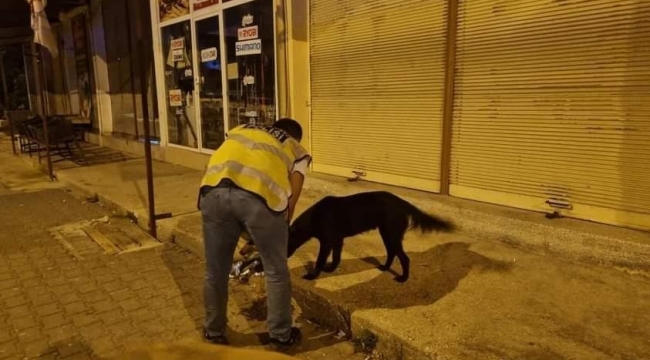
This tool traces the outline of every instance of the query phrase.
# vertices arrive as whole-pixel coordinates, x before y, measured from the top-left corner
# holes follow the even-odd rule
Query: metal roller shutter
[[[440,188],[440,156],[446,27],[446,2],[415,0],[398,1],[388,0],[371,1],[361,0],[311,0],[310,16],[311,132],[311,148],[314,158],[314,171],[352,177],[354,171],[362,172],[367,180],[437,192]]]
[[[650,0],[569,0],[561,1],[539,0],[461,0],[459,7],[455,95],[450,187],[451,195],[536,210],[549,211],[560,208],[565,215],[650,230],[650,20]]]

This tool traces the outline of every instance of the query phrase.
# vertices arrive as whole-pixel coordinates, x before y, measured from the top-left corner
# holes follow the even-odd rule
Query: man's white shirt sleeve
[[[299,172],[305,176],[306,176],[309,166],[309,158],[307,157],[295,163],[293,168],[291,172]]]

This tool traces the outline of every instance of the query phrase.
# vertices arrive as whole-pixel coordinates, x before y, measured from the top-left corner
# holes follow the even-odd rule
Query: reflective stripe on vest
[[[212,155],[202,182],[201,186],[217,186],[221,180],[228,178],[241,188],[260,196],[271,210],[280,212],[286,210],[291,194],[291,188],[289,180],[289,173],[297,160],[310,156],[302,146],[283,131],[273,127],[244,125],[231,130],[226,140]]]
[[[228,136],[228,139],[231,140],[236,141],[243,145],[252,150],[260,150],[269,152],[281,158],[289,170],[293,167],[293,162],[283,151],[278,148],[271,145],[256,142],[239,134],[233,134]]]
[[[272,207],[272,210],[279,211],[283,211],[288,205],[288,198],[289,196],[285,190],[270,177],[266,174],[256,169],[244,166],[243,164],[233,161],[227,161],[227,162],[210,166],[207,170],[205,176],[222,173],[224,170],[228,170],[250,177],[259,179],[279,200],[279,204]]]

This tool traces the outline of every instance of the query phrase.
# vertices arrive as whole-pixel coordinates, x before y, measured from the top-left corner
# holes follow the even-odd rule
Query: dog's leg
[[[387,258],[385,264],[378,266],[378,269],[384,272],[390,270],[391,267],[396,255],[394,250],[392,249],[388,249],[387,252]]]
[[[332,262],[328,264],[323,268],[323,272],[331,273],[335,271],[338,267],[340,265],[342,249],[343,247],[343,243],[344,239],[340,238],[332,242],[333,244]]]
[[[378,266],[378,269],[384,272],[390,270],[391,266],[394,261],[396,254],[395,246],[393,238],[391,236],[396,237],[391,235],[389,230],[384,227],[380,227],[379,230],[381,237],[386,249],[387,253],[387,258],[385,264]]]
[[[388,255],[386,263],[380,269],[389,270],[396,255],[399,259],[402,267],[402,275],[395,277],[395,281],[402,283],[406,282],[408,280],[410,272],[410,261],[403,248],[403,241],[404,235],[408,227],[408,219],[403,216],[398,216],[394,217],[387,217],[379,230],[385,245]]]
[[[403,271],[402,275],[395,277],[395,281],[402,283],[406,282],[408,280],[410,273],[410,260],[406,253],[401,248],[400,250],[397,254],[398,259],[399,258],[401,266]]]
[[[324,241],[320,241],[320,248],[316,263],[313,271],[303,276],[303,279],[309,280],[313,280],[317,278],[320,274],[331,252],[332,248],[331,243]]]

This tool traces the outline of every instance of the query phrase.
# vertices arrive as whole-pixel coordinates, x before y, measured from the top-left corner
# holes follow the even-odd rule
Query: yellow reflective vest
[[[201,187],[215,187],[224,179],[229,179],[239,187],[260,196],[271,210],[281,212],[287,209],[291,191],[289,180],[289,173],[296,162],[310,156],[306,150],[294,139],[282,130],[270,126],[249,124],[240,126],[230,131],[226,140],[212,155],[202,181]]]

